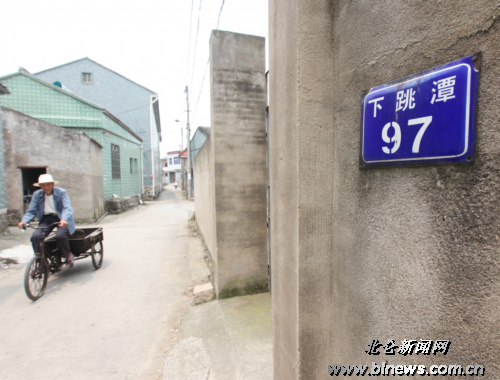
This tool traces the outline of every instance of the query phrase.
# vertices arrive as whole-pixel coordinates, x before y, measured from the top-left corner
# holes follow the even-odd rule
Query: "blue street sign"
[[[467,57],[391,83],[372,88],[363,99],[360,167],[423,165],[428,165],[448,163],[470,163],[474,161],[475,136],[475,112],[477,100],[478,73],[473,64],[473,56]]]

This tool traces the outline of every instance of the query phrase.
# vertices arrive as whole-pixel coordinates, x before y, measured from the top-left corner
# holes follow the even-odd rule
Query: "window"
[[[175,157],[174,160],[174,164],[176,164],[176,165],[180,164],[180,158],[179,157]]]
[[[172,165],[172,158],[169,158],[169,164]]]
[[[138,174],[138,168],[137,159],[130,158],[130,174]]]
[[[120,164],[120,149],[119,145],[111,144],[111,159],[112,175],[112,179],[121,179]]]
[[[82,73],[82,83],[88,84],[92,84],[93,82],[92,77],[92,73]]]

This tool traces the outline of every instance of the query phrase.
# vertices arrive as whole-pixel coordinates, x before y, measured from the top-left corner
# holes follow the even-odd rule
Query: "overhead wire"
[[[197,28],[195,42],[194,53],[193,60],[192,71],[190,87],[192,87],[194,75],[195,68],[196,62],[197,45],[198,41],[199,30],[201,14],[201,0],[199,0],[199,8],[198,15]]]
[[[137,107],[130,109],[127,110],[119,113],[114,114],[114,116],[118,116],[134,111],[144,107],[151,106],[151,103],[147,103]]]
[[[192,0],[191,6],[190,25],[189,39],[188,46],[188,53],[186,69],[186,83],[189,75],[189,65],[191,46],[191,40],[192,24],[193,10],[193,6],[194,0]]]
[[[210,57],[209,57],[206,64],[202,81],[198,95],[196,105],[193,111],[193,119],[196,114],[196,113],[203,88],[206,74],[210,61]],[[215,31],[219,29],[220,18],[225,2],[225,0],[222,0],[221,6],[219,11],[217,23]],[[194,72],[194,67],[193,70]]]
[[[221,7],[220,7],[218,19],[217,23],[216,30],[218,30],[220,19],[220,18],[223,8],[225,1],[226,0],[222,0]]]
[[[203,88],[204,84],[204,82],[208,66],[210,62],[210,57],[209,57],[206,64],[202,81],[200,88],[200,91],[199,91],[197,100],[196,105],[193,111],[193,119],[196,114],[196,113]]]

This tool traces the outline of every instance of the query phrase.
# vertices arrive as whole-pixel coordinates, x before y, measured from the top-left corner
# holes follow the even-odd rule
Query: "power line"
[[[198,39],[199,29],[201,14],[201,0],[199,2],[199,10],[198,15],[197,28],[195,42],[194,54],[193,59],[193,63],[191,81],[191,86],[192,88],[194,73],[194,71],[196,63],[196,59],[197,47]]]
[[[216,30],[218,30],[219,26],[220,18],[223,8],[225,1],[226,0],[222,0],[222,3],[220,9],[217,23]]]
[[[196,114],[197,108],[198,110],[198,105],[202,91],[206,74],[208,66],[210,61],[210,57],[209,57],[206,64],[204,73],[200,89],[198,96],[196,105],[193,112],[193,119]]]
[[[142,105],[132,109],[126,110],[126,111],[115,114],[113,115],[117,116],[125,114],[136,110],[144,107],[152,105],[150,104],[152,103],[149,103]]]
[[[206,64],[202,81],[198,95],[196,105],[193,111],[193,119],[196,114],[198,107],[199,102],[203,88],[207,70],[210,62],[210,57],[209,57]],[[219,12],[216,28],[216,30],[218,30],[220,21],[221,13],[222,13],[225,2],[225,0],[222,0],[221,6]],[[193,64],[193,75],[194,73],[194,62]],[[201,0],[200,1],[200,10],[201,8]]]
[[[192,0],[191,6],[190,25],[190,29],[188,47],[188,55],[187,59],[188,64],[186,66],[186,81],[187,81],[189,74],[189,63],[191,47],[191,40],[192,24],[193,8],[193,4],[194,0]]]

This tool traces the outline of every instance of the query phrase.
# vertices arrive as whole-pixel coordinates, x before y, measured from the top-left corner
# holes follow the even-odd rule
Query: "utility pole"
[[[190,137],[189,110],[189,95],[188,86],[185,87],[187,106],[187,128],[186,126],[187,134],[187,140],[186,138],[187,144],[187,151],[188,155],[187,160],[187,167],[188,177],[187,181],[188,193],[188,200],[192,198],[191,181],[192,183],[191,164],[191,156]]]

